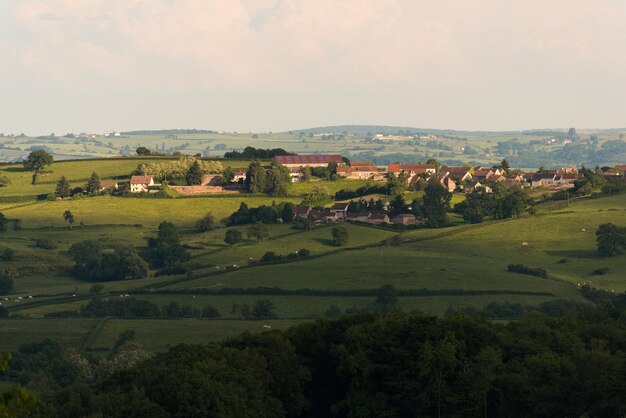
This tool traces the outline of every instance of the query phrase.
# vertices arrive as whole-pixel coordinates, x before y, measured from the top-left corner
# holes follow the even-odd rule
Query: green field
[[[626,270],[626,257],[602,258],[596,254],[595,229],[604,222],[626,225],[626,194],[597,199],[573,199],[568,207],[564,201],[537,205],[537,215],[502,221],[491,221],[471,226],[452,213],[453,227],[440,229],[393,230],[371,226],[345,225],[350,238],[344,247],[332,246],[330,226],[319,226],[310,231],[293,229],[290,225],[268,225],[269,240],[258,242],[245,238],[247,225],[235,227],[243,232],[245,241],[231,248],[224,243],[225,226],[200,234],[192,226],[209,211],[221,220],[236,210],[243,201],[251,207],[287,201],[297,204],[318,186],[332,194],[343,188],[357,189],[367,183],[358,181],[314,182],[290,185],[288,197],[280,198],[241,194],[166,199],[113,197],[107,196],[59,201],[34,201],[32,196],[53,185],[53,177],[68,169],[70,181],[84,181],[95,168],[102,177],[127,176],[141,159],[54,163],[50,181],[33,187],[20,167],[2,167],[16,181],[8,188],[0,190],[0,196],[23,198],[24,202],[2,202],[0,209],[9,219],[21,219],[21,229],[3,231],[0,251],[9,246],[16,253],[13,261],[0,260],[0,269],[15,273],[15,295],[3,295],[0,304],[25,319],[0,321],[0,350],[14,350],[19,344],[48,336],[61,340],[63,345],[99,352],[110,348],[120,331],[134,329],[139,342],[151,350],[163,350],[170,344],[221,339],[246,330],[261,330],[263,322],[238,320],[231,306],[269,298],[275,305],[277,318],[270,322],[280,328],[303,320],[321,318],[331,304],[343,310],[368,308],[375,298],[358,294],[388,284],[412,293],[424,289],[431,293],[399,297],[399,305],[404,311],[419,310],[443,316],[449,308],[482,307],[492,302],[510,302],[533,305],[557,299],[584,301],[577,286],[586,281],[599,288],[621,292],[626,289],[622,272]],[[193,274],[154,278],[154,271],[142,279],[102,283],[104,298],[119,298],[127,293],[163,306],[173,301],[199,309],[212,305],[222,314],[219,320],[42,319],[46,313],[77,309],[89,301],[90,281],[79,280],[68,273],[72,263],[65,251],[74,243],[88,239],[100,240],[107,249],[124,242],[142,250],[148,237],[155,237],[157,225],[166,219],[180,227],[182,244],[190,250]],[[284,255],[306,248],[312,256],[285,263],[269,264],[255,263],[268,251]],[[545,279],[505,271],[511,262],[545,269],[550,276]],[[64,222],[63,214],[70,209],[77,221],[71,230]],[[34,245],[42,237],[53,242],[57,248],[46,250]],[[239,289],[240,294],[225,295],[203,294],[225,288]],[[280,289],[261,295],[249,290],[262,287]],[[313,296],[304,295],[302,289],[330,292]],[[608,267],[607,275],[592,275],[593,270]],[[407,201],[420,196],[419,191],[405,194]],[[243,168],[248,162],[241,161],[236,163]],[[455,203],[464,196],[455,194]]]

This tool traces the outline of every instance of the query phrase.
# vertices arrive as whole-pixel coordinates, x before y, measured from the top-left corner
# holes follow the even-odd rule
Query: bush
[[[306,249],[307,248],[303,248],[299,250],[297,252],[300,257],[306,257],[310,255],[310,250]]]
[[[200,233],[212,230],[216,228],[218,223],[216,218],[213,214],[209,212],[201,219],[196,222],[195,226],[197,231]]]
[[[9,311],[7,309],[2,306],[0,306],[0,318],[8,318],[9,316]]]
[[[12,279],[5,273],[0,273],[0,294],[8,294],[12,292],[14,284]]]
[[[187,273],[188,269],[188,268],[183,265],[177,264],[175,265],[168,266],[164,268],[163,268],[155,273],[155,277],[165,276],[176,275],[181,275]]]
[[[340,316],[341,312],[340,308],[337,305],[331,304],[325,312],[325,317],[330,318],[335,318]]]
[[[14,251],[10,248],[5,248],[2,252],[1,256],[2,260],[7,261],[12,261],[14,258]]]
[[[4,187],[8,186],[11,182],[9,178],[5,176],[0,176],[0,187]]]
[[[218,318],[221,316],[219,312],[216,308],[211,305],[207,305],[202,311],[201,316],[203,318]]]
[[[509,264],[507,269],[509,272],[513,272],[523,274],[546,278],[548,277],[546,270],[541,268],[532,268],[522,264]]]
[[[260,261],[263,262],[270,262],[279,261],[283,260],[283,256],[275,253],[271,251],[267,251],[261,258]]]
[[[228,245],[232,246],[241,242],[243,238],[241,231],[234,229],[230,229],[226,231],[224,240]]]
[[[331,232],[334,245],[338,246],[342,246],[346,244],[348,240],[348,234],[347,229],[341,226],[336,226],[338,227],[333,227]]]
[[[57,248],[57,244],[55,242],[48,238],[40,238],[36,240],[36,247],[44,249],[55,249]]]
[[[609,269],[608,267],[605,267],[597,269],[592,272],[593,275],[605,275],[609,273]]]

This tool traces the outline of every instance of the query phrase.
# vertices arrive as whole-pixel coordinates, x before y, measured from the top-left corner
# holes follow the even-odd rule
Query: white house
[[[149,192],[149,186],[155,185],[153,176],[132,176],[130,182],[130,189],[131,193]]]

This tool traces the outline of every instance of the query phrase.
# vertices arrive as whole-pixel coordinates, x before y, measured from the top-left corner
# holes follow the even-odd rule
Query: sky
[[[0,132],[33,134],[122,131],[140,129],[192,128],[244,132],[282,131],[338,124],[367,124],[475,130],[512,130],[538,128],[626,128],[626,0],[129,0],[0,0]]]

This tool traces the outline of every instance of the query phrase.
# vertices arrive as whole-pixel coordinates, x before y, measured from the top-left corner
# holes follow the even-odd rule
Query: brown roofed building
[[[118,189],[118,182],[117,182],[113,180],[101,180],[100,183],[100,191],[103,191],[109,189]]]
[[[149,192],[149,187],[155,185],[153,176],[132,176],[130,182],[130,189],[131,193]]]
[[[388,173],[401,174],[407,174],[411,175],[422,174],[432,174],[436,172],[436,164],[388,164]]]

